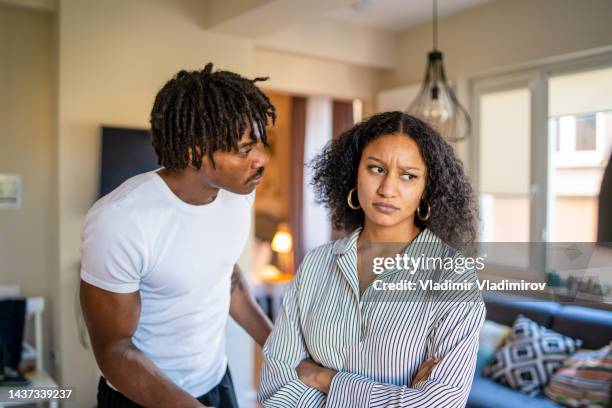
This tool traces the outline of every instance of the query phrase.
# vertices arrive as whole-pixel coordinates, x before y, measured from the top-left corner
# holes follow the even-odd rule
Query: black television
[[[151,143],[151,136],[149,131],[145,129],[123,128],[102,126],[102,137],[100,173],[100,183],[99,198],[109,193],[130,177],[145,172],[154,170],[158,167],[157,157]]]

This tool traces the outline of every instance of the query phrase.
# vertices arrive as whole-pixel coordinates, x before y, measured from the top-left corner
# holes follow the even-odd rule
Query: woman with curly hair
[[[468,267],[459,249],[474,241],[476,233],[476,207],[472,190],[461,163],[448,143],[423,121],[401,112],[386,112],[374,116],[358,124],[330,143],[312,163],[314,171],[313,185],[320,202],[329,207],[335,227],[349,232],[348,237],[323,245],[307,254],[284,297],[283,306],[273,331],[265,345],[259,398],[265,407],[419,407],[430,406],[457,407],[465,405],[474,373],[479,331],[485,316],[485,309],[477,285],[473,267]],[[433,287],[444,283],[455,289],[441,290]]]

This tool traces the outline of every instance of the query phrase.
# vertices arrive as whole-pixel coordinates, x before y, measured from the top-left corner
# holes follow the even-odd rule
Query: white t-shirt
[[[198,206],[185,203],[176,196],[155,171],[134,176],[95,203],[87,215],[82,236],[82,254],[81,279],[90,284],[108,291],[120,293],[140,292],[142,312],[132,342],[175,383],[194,397],[201,396],[218,384],[224,375],[227,365],[225,353],[225,328],[229,310],[232,271],[246,243],[251,221],[251,209],[255,194],[238,195],[221,189],[212,203]]]

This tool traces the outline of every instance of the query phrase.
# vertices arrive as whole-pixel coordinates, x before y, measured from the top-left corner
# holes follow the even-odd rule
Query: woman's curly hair
[[[472,188],[461,162],[456,156],[451,146],[434,130],[422,121],[406,113],[395,111],[377,114],[359,123],[328,144],[309,164],[313,172],[312,182],[318,202],[326,206],[331,212],[332,222],[337,229],[350,232],[364,225],[364,210],[352,210],[347,203],[347,196],[350,190],[356,186],[359,165],[364,148],[371,142],[382,135],[397,134],[406,134],[417,143],[426,166],[426,183],[423,197],[431,207],[431,217],[425,222],[415,216],[415,224],[420,228],[428,228],[446,243],[459,247],[473,243],[476,238],[477,207]]]

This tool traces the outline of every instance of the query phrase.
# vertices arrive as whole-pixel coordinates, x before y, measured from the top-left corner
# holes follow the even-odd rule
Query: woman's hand
[[[312,388],[315,388],[328,395],[331,383],[336,371],[320,366],[310,359],[308,359],[301,362],[296,368],[297,373],[299,378],[303,383]],[[441,360],[441,358],[429,358],[422,363],[417,372],[412,382],[412,386],[428,378],[435,367]]]
[[[326,394],[328,394],[332,379],[336,373],[336,371],[323,367],[317,364],[311,359],[308,359],[301,362],[296,368],[297,373],[299,378],[303,383],[312,388],[315,388]]]
[[[428,378],[431,373],[433,369],[442,359],[438,357],[433,358],[429,358],[422,363],[417,372],[412,382],[412,386]]]

